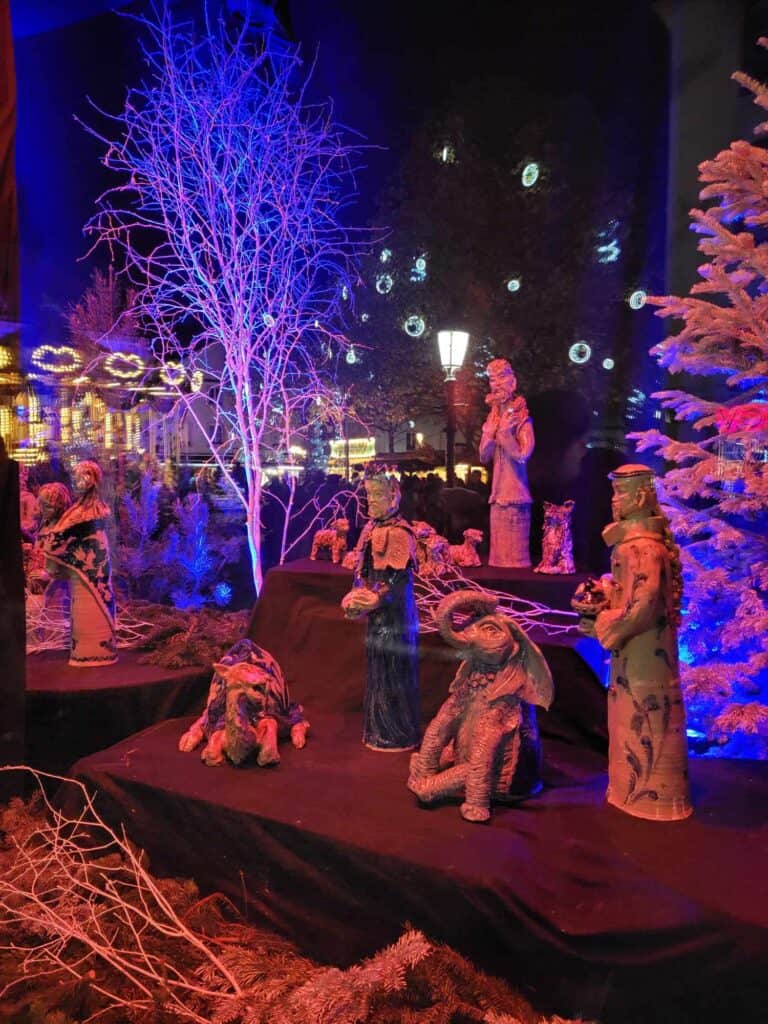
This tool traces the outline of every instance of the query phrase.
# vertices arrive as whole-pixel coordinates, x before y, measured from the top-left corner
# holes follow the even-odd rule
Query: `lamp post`
[[[438,343],[441,362],[445,375],[447,406],[446,445],[446,480],[449,487],[455,486],[455,449],[456,415],[455,396],[456,372],[462,367],[469,341],[469,334],[463,331],[445,330],[438,332]]]

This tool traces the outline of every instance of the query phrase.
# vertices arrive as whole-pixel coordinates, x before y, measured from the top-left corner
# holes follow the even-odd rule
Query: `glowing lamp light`
[[[346,354],[346,360],[347,364],[352,365],[356,364],[358,361],[358,357],[355,351],[354,347],[350,347]]]
[[[392,251],[388,248],[384,248],[381,252],[379,258],[380,262],[385,264],[391,261],[392,257]]]
[[[456,372],[461,368],[466,354],[469,340],[469,333],[462,331],[445,330],[438,332],[438,343],[441,363],[444,371],[446,381],[455,379]]]
[[[70,346],[54,346],[45,344],[34,349],[31,355],[31,362],[40,369],[46,372],[61,374],[75,372],[82,364],[82,358],[78,351]]]
[[[515,277],[509,279],[506,284],[506,287],[509,293],[514,293],[520,290],[521,286],[521,282],[520,278]]]
[[[115,352],[108,356],[105,362],[105,369],[113,376],[119,379],[126,380],[134,380],[141,376],[145,370],[145,364],[143,359],[138,355],[134,353],[127,353]]]
[[[613,359],[607,356],[602,362],[602,367],[606,370],[611,370],[615,368],[615,363]]]
[[[422,317],[415,315],[410,316],[404,321],[403,326],[404,331],[411,337],[417,338],[422,336],[426,328],[425,322]]]
[[[382,274],[377,276],[375,286],[378,293],[383,295],[387,294],[392,290],[394,282],[392,276],[388,274]]]
[[[434,155],[436,159],[444,164],[450,164],[456,162],[456,152],[454,146],[450,143],[446,142],[437,148]]]
[[[647,300],[647,293],[641,289],[637,289],[631,293],[627,301],[629,306],[633,310],[638,310],[644,306]]]
[[[533,187],[539,179],[540,175],[540,169],[538,163],[534,162],[529,162],[523,169],[521,176],[521,182],[524,187],[529,188]]]
[[[160,378],[165,384],[171,387],[179,387],[183,382],[185,378],[185,371],[182,365],[177,362],[169,362],[164,364],[160,372]]]
[[[583,341],[579,341],[571,345],[568,354],[570,361],[578,365],[585,364],[591,358],[592,350],[590,345]]]

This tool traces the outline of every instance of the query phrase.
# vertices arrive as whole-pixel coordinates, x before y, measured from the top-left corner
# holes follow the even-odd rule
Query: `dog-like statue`
[[[483,541],[483,534],[481,530],[470,528],[463,531],[464,542],[460,545],[451,545],[449,550],[452,563],[457,566],[468,567],[478,567],[482,564],[476,547]]]
[[[442,576],[449,568],[451,564],[450,546],[448,540],[437,532],[429,523],[421,521],[413,521],[412,526],[416,540],[417,574],[424,577],[435,576]]]
[[[221,766],[228,760],[238,765],[254,752],[259,766],[265,767],[279,763],[278,740],[289,736],[294,746],[300,749],[305,745],[309,724],[304,715],[302,706],[290,700],[287,684],[275,659],[265,650],[249,640],[241,640],[233,646],[221,660],[213,665],[214,672],[204,712],[179,741],[179,751],[191,752],[205,739],[201,758],[207,766]]]
[[[482,822],[489,820],[491,802],[519,801],[541,790],[541,752],[534,705],[548,708],[553,698],[552,675],[540,650],[511,618],[498,612],[494,596],[473,590],[457,590],[442,599],[434,615],[443,639],[463,652],[463,658],[450,688],[450,694],[426,730],[419,752],[411,756],[408,788],[426,805],[453,796],[463,796],[460,813],[467,821]],[[455,629],[453,615],[459,613],[470,616],[463,628]]]
[[[310,556],[311,560],[317,560],[319,553],[326,550],[330,552],[331,561],[335,564],[343,563],[347,550],[347,541],[350,525],[346,518],[338,518],[332,522],[329,528],[317,530],[313,536],[313,542]]]

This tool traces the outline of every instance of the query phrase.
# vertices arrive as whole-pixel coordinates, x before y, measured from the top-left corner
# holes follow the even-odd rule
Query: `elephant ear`
[[[490,685],[487,692],[488,701],[507,695],[516,695],[520,700],[548,709],[554,698],[554,688],[552,676],[548,665],[538,645],[529,639],[516,623],[511,622],[510,627],[518,648]]]

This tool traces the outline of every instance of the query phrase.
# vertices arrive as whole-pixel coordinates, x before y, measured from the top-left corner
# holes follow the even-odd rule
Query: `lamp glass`
[[[469,333],[462,331],[439,331],[438,336],[438,341],[441,363],[447,379],[453,379],[457,370],[462,366],[467,350],[469,339]]]

